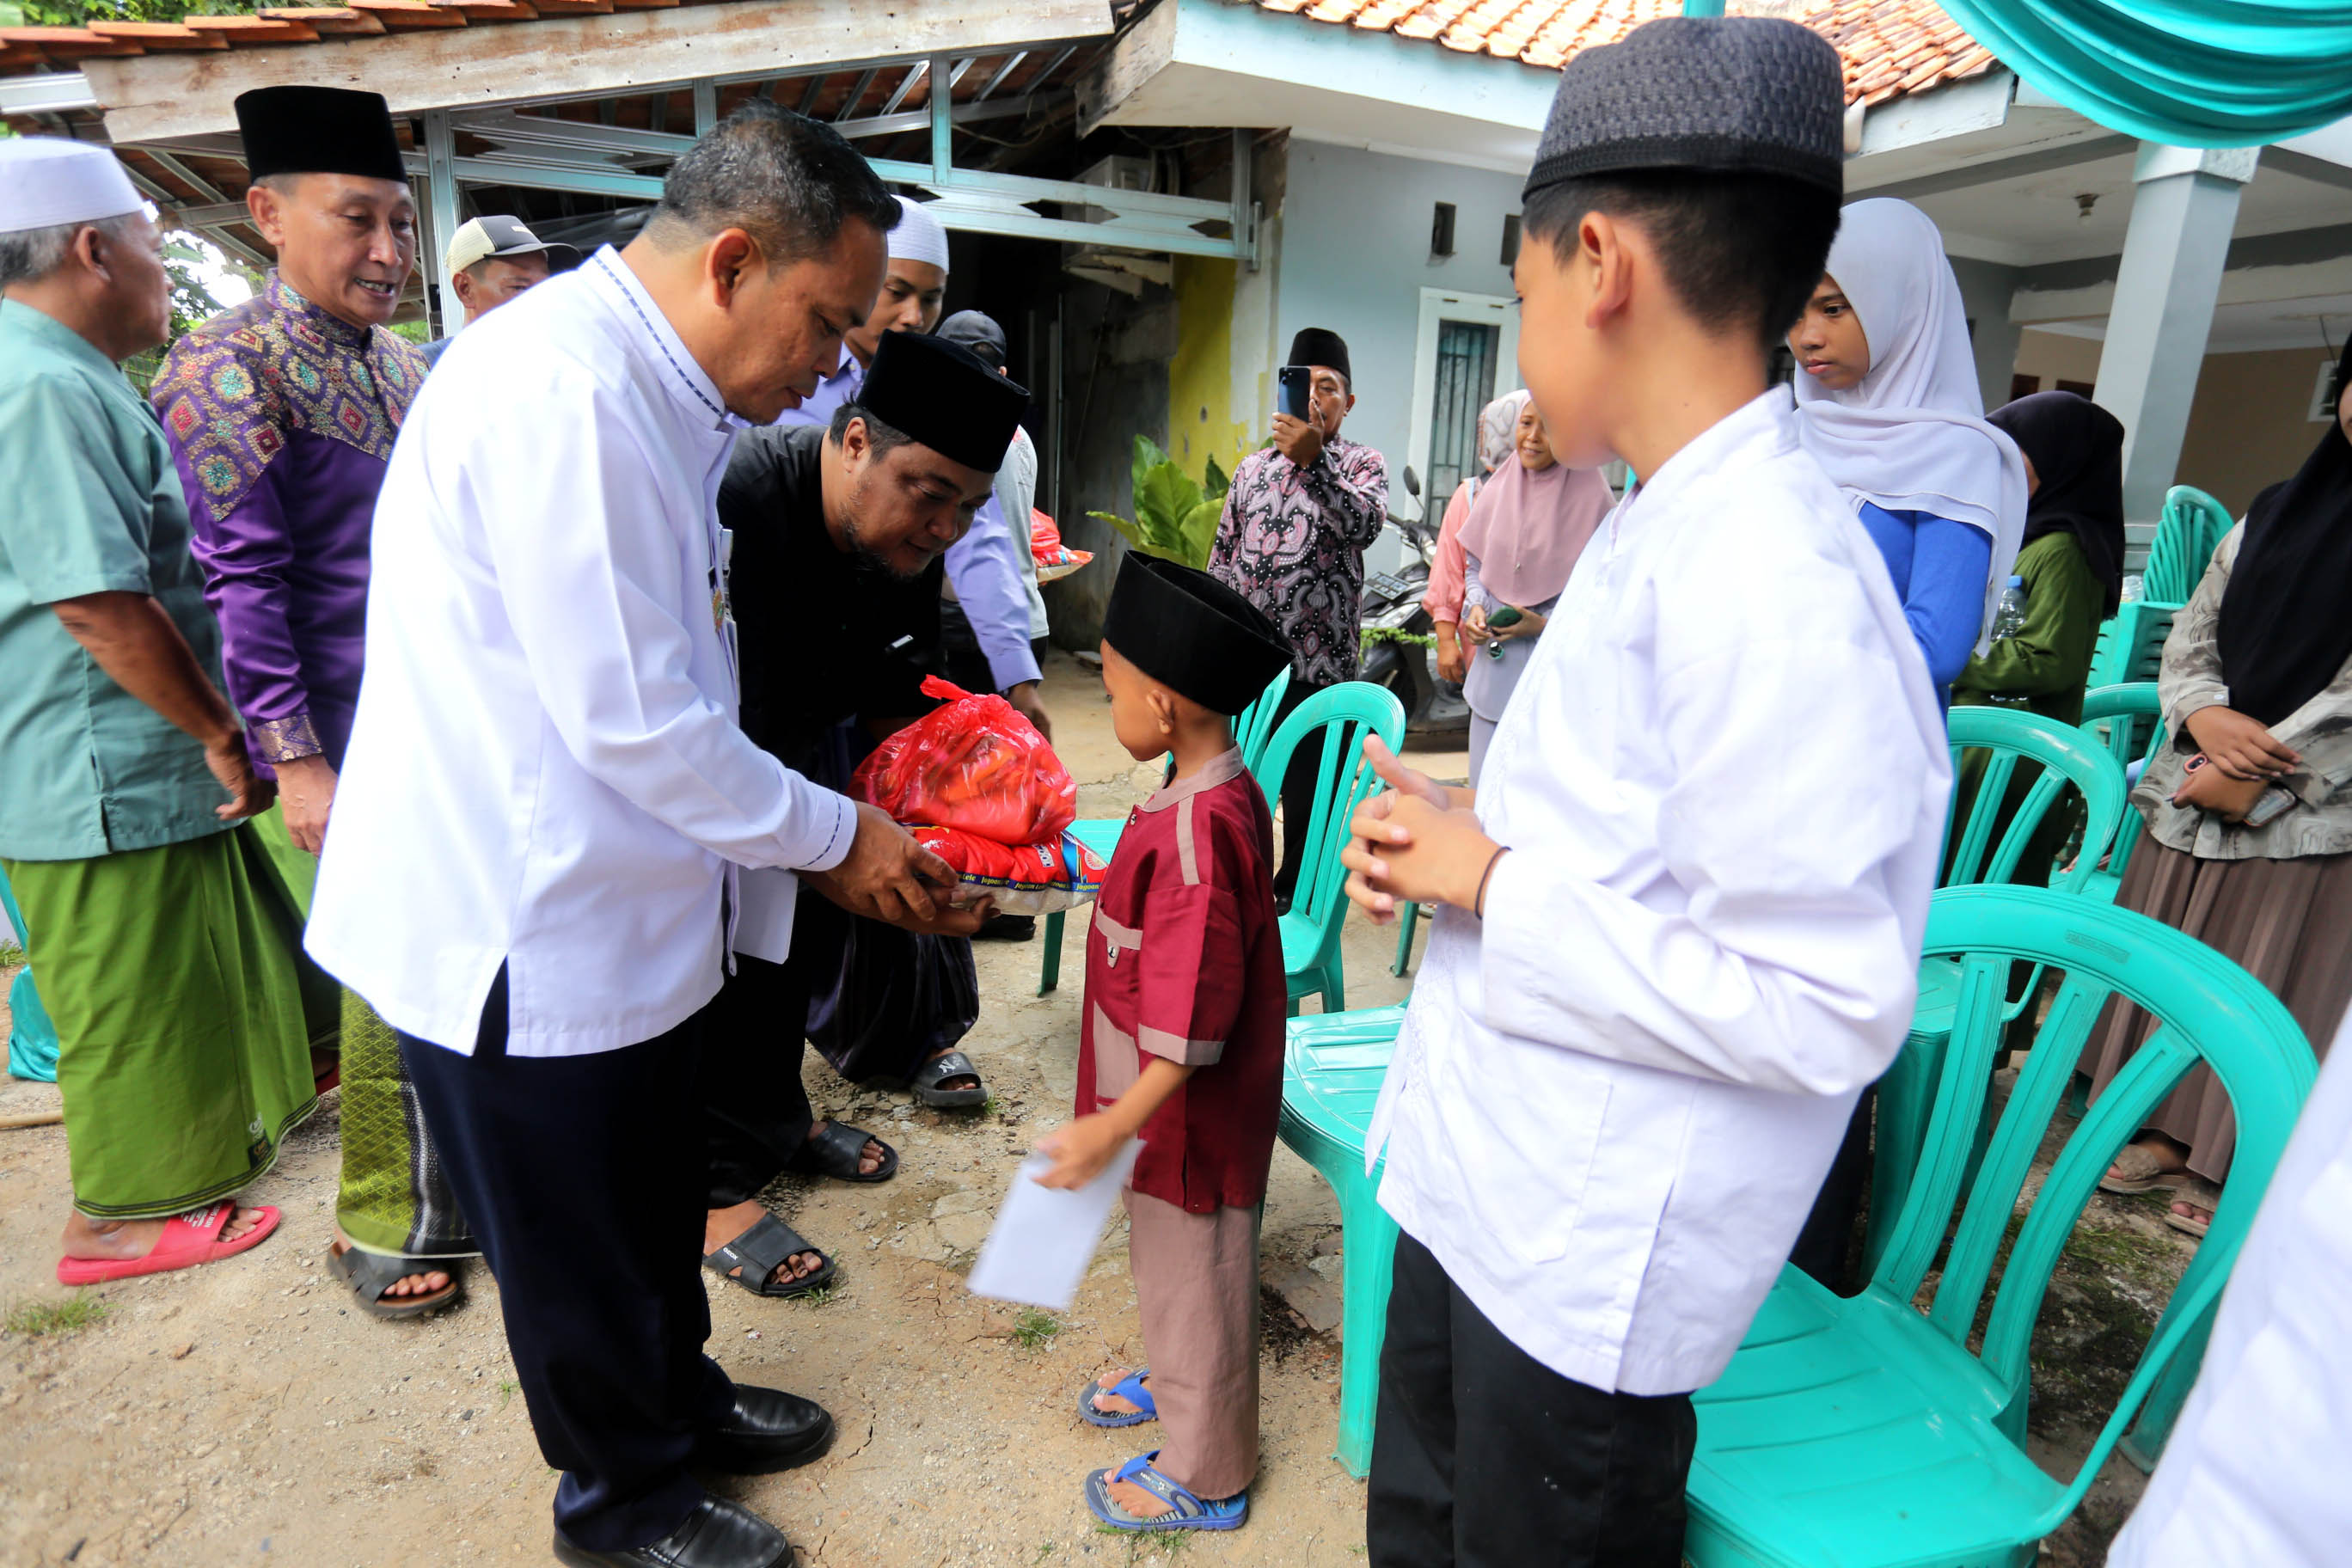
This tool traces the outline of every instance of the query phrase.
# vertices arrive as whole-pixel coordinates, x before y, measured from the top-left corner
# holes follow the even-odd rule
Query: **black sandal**
[[[786,1300],[812,1293],[828,1287],[838,1272],[835,1261],[772,1214],[763,1214],[760,1220],[732,1242],[704,1257],[704,1267],[759,1296]],[[825,1260],[821,1268],[810,1276],[795,1278],[787,1273],[780,1283],[776,1274],[794,1255],[815,1252]]]
[[[330,1264],[351,1288],[358,1303],[365,1312],[388,1321],[418,1317],[453,1305],[462,1290],[453,1261],[383,1256],[363,1251],[356,1246],[346,1246],[340,1253],[331,1247]],[[385,1293],[402,1279],[436,1271],[450,1273],[449,1284],[426,1295],[387,1299]]]
[[[835,1121],[829,1121],[824,1131],[807,1139],[783,1167],[787,1172],[828,1177],[855,1184],[872,1184],[888,1181],[899,1169],[899,1155],[891,1145],[857,1128]],[[882,1148],[884,1155],[881,1164],[872,1173],[860,1171],[864,1146],[869,1140]]]
[[[989,1094],[975,1065],[960,1049],[925,1062],[909,1081],[909,1090],[918,1101],[931,1108],[964,1108],[983,1105]],[[967,1075],[976,1081],[970,1089],[943,1089],[939,1087],[945,1079]]]

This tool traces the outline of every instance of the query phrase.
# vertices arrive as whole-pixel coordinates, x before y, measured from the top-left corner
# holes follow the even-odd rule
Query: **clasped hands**
[[[2183,724],[2200,749],[2204,766],[2193,761],[2172,798],[2174,803],[2211,813],[2231,823],[2242,822],[2271,784],[2284,780],[2301,762],[2300,754],[2278,741],[2264,725],[2248,716],[2217,703],[2190,714]]]
[[[1365,755],[1390,790],[1365,802],[1350,823],[1350,841],[1340,857],[1349,872],[1346,894],[1378,923],[1392,923],[1401,902],[1448,903],[1475,913],[1490,867],[1503,848],[1486,835],[1470,806],[1470,792],[1452,790],[1402,763],[1376,735],[1364,742]]]
[[[1473,605],[1467,608],[1461,622],[1461,635],[1465,641],[1475,646],[1539,637],[1547,626],[1548,617],[1531,609],[1520,608],[1519,619],[1501,627],[1490,626],[1485,606]]]

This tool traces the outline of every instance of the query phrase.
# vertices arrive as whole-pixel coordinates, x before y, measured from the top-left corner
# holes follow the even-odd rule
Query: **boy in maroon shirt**
[[[1044,1185],[1083,1185],[1139,1132],[1145,1142],[1124,1197],[1130,1218],[1130,1258],[1153,1369],[1087,1384],[1079,1395],[1079,1415],[1093,1425],[1121,1427],[1157,1418],[1168,1430],[1160,1448],[1086,1479],[1087,1505],[1103,1522],[1122,1530],[1229,1530],[1243,1523],[1257,1460],[1258,1226],[1281,1097],[1286,985],[1272,885],[1272,821],[1265,799],[1244,765],[1229,723],[1291,659],[1290,648],[1261,611],[1204,573],[1133,554],[1125,560],[1106,616],[1102,657],[1117,739],[1139,761],[1172,756],[1171,780],[1131,814],[1097,900],[1088,939],[1076,1120],[1039,1142],[1055,1162]]]

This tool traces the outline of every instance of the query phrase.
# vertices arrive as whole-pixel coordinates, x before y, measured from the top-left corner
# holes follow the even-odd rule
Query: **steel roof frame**
[[[1049,100],[1048,92],[994,97],[1027,58],[1048,56],[1034,81],[1048,81],[1081,46],[1074,43],[1045,48],[986,50],[908,60],[904,57],[844,60],[788,73],[737,73],[637,88],[622,96],[661,100],[681,91],[692,95],[697,136],[717,122],[719,88],[747,81],[768,82],[771,96],[793,80],[816,83],[855,70],[856,86],[831,124],[852,139],[931,130],[930,162],[869,160],[882,179],[929,193],[932,209],[949,229],[1150,253],[1231,258],[1256,267],[1258,216],[1247,181],[1251,132],[1235,131],[1234,195],[1226,201],[1133,191],[958,166],[952,160],[953,130],[961,123],[1028,114]],[[563,119],[530,111],[565,103],[609,101],[614,95],[574,95],[422,114],[423,146],[404,160],[423,184],[425,266],[443,300],[452,298],[445,264],[446,243],[459,223],[463,187],[494,185],[642,201],[657,199],[662,177],[646,169],[671,161],[693,142],[695,135]],[[142,178],[149,194],[173,208],[176,220],[257,267],[268,263],[253,247],[223,231],[246,220],[246,210],[180,162],[178,154],[239,156],[234,136],[205,136],[132,144],[198,195],[194,205]],[[902,67],[907,72],[878,113],[850,119],[880,73]],[[954,103],[951,90],[980,61],[1005,55],[971,101]],[[460,157],[455,150],[457,131],[493,143],[494,152]],[[919,84],[945,83],[919,110],[900,110]],[[1086,216],[1047,217],[1033,209],[1044,202],[1077,209]]]

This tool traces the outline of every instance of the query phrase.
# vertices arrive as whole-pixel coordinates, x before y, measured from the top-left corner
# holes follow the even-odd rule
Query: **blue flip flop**
[[[1143,1384],[1150,1373],[1147,1368],[1137,1371],[1118,1384],[1106,1389],[1091,1379],[1081,1390],[1078,1396],[1078,1412],[1084,1421],[1099,1427],[1120,1428],[1141,1424],[1157,1419],[1156,1405],[1150,1392]],[[1109,1413],[1099,1410],[1094,1403],[1097,1391],[1127,1399],[1139,1408],[1135,1413]]]
[[[1123,1531],[1140,1532],[1194,1530],[1226,1531],[1239,1528],[1248,1517],[1248,1498],[1246,1490],[1225,1499],[1203,1500],[1152,1467],[1158,1449],[1129,1460],[1115,1471],[1106,1469],[1090,1472],[1084,1482],[1087,1502],[1093,1514],[1106,1525]],[[1170,1504],[1174,1512],[1148,1520],[1130,1514],[1109,1498],[1108,1486],[1113,1480],[1132,1482]]]

